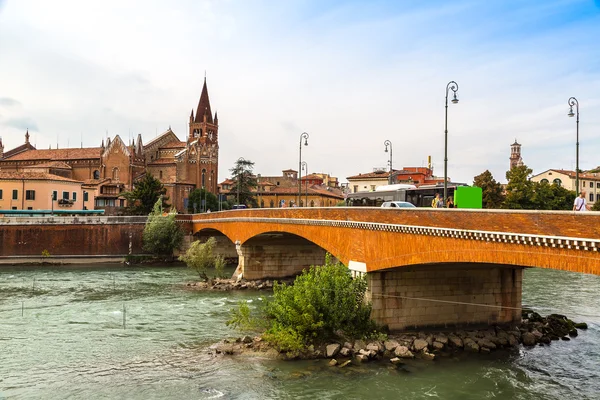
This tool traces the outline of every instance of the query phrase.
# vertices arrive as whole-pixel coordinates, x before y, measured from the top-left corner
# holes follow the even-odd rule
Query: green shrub
[[[366,279],[362,277],[353,279],[346,267],[339,263],[332,263],[331,256],[327,255],[325,266],[314,266],[304,272],[290,285],[274,283],[273,298],[267,301],[260,318],[255,319],[266,322],[267,326],[263,338],[277,347],[280,351],[293,352],[311,344],[319,344],[326,341],[344,338],[366,338],[380,335],[374,322],[370,320],[371,306],[364,300],[367,287]],[[238,318],[238,323],[247,321],[252,323],[251,319],[242,319],[246,311],[232,310],[232,316]],[[230,325],[236,326],[236,322]]]
[[[216,239],[212,237],[205,242],[195,241],[186,252],[185,254],[179,257],[179,260],[185,262],[187,266],[198,273],[199,277],[205,281],[208,280],[207,272],[209,268],[215,268],[217,276],[222,276],[225,265],[225,259],[220,255],[215,255],[214,250],[216,246]]]

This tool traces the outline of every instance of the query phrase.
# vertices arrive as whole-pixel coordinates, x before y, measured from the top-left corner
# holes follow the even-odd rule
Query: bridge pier
[[[416,267],[405,267],[367,274],[368,286],[367,298],[373,303],[372,318],[381,324],[387,324],[392,332],[426,328],[441,328],[513,323],[521,321],[522,267],[487,264],[438,264]]]
[[[239,263],[234,277],[238,276],[241,271],[243,278],[250,280],[273,278],[281,278],[294,276],[313,265],[324,265],[326,251],[313,243],[298,236],[286,234],[268,234],[255,237],[245,243],[237,245]]]

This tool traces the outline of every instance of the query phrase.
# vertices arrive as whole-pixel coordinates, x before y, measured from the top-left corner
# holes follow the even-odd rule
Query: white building
[[[535,182],[541,182],[545,181],[550,184],[556,184],[569,190],[576,191],[576,175],[575,171],[556,169],[550,169],[539,174],[532,176],[531,180]],[[595,201],[600,200],[600,173],[593,173],[579,172],[579,192],[585,191],[587,193],[586,198],[590,206],[594,204]]]

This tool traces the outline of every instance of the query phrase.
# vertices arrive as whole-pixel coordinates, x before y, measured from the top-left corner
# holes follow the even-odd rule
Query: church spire
[[[206,115],[208,123],[213,123],[212,113],[211,110],[206,81],[206,77],[205,77],[203,86],[198,106],[196,113],[195,122],[198,123],[204,121],[204,116]]]

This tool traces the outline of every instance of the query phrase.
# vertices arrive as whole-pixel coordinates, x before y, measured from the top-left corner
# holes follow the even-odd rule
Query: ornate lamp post
[[[308,180],[306,179],[308,176],[308,165],[306,161],[303,161],[302,164],[302,170],[306,170],[305,177],[305,201],[304,206],[307,207],[308,207]]]
[[[298,204],[300,203],[301,195],[301,177],[302,159],[301,154],[302,146],[302,142],[304,138],[304,145],[306,146],[308,145],[307,140],[309,138],[309,134],[305,132],[303,132],[300,136],[299,152],[299,156],[298,183]]]
[[[570,97],[568,101],[570,108],[568,115],[569,117],[573,117],[576,115],[576,196],[579,196],[580,189],[579,184],[579,107],[578,100],[574,97]],[[572,111],[574,106],[576,107],[576,114]]]
[[[447,85],[446,89],[445,104],[445,135],[444,158],[444,194],[443,203],[445,208],[447,197],[447,163],[448,159],[447,155],[448,139],[448,95],[450,90],[454,91],[453,92],[453,99],[450,101],[454,104],[458,103],[457,92],[458,88],[458,84],[454,81],[450,81]]]
[[[393,160],[392,147],[392,143],[389,139],[384,141],[385,148],[385,152],[388,152],[388,147],[389,145],[390,160],[389,158],[390,174],[388,180],[388,184],[392,184],[393,174]]]

